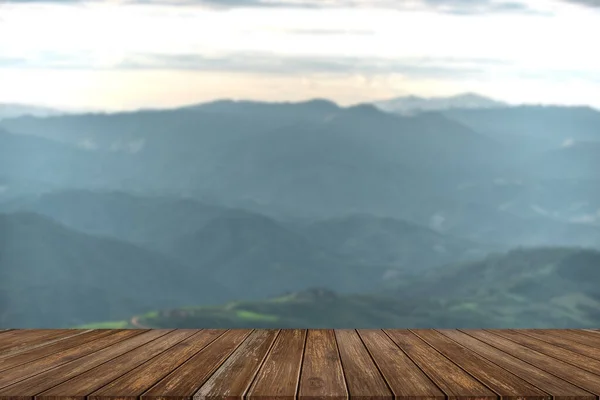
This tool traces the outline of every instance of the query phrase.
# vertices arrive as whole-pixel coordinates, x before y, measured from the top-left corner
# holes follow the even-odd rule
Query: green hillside
[[[596,284],[600,279],[600,252],[580,249],[521,249],[491,256],[476,262],[454,265],[441,270],[432,270],[420,278],[405,278],[389,282],[386,288],[372,294],[354,295],[343,295],[324,289],[312,289],[283,295],[260,301],[231,302],[219,307],[196,307],[166,310],[140,315],[137,321],[144,326],[166,328],[198,328],[209,327],[232,328],[246,327],[267,328],[273,327],[284,328],[300,327],[305,328],[397,328],[408,327],[431,328],[557,328],[596,327],[600,325],[600,290]]]

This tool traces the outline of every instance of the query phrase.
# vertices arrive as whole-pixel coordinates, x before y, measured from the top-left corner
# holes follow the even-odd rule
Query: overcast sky
[[[343,105],[404,95],[443,96],[466,92],[475,92],[512,103],[588,104],[600,108],[600,0],[203,0],[64,1],[0,0],[0,102],[15,102],[69,108],[120,109],[173,106],[222,98],[295,101],[310,98],[329,98]]]

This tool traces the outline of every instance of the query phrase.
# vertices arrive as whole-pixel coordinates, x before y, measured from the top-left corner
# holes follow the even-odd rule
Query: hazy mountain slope
[[[404,270],[410,270],[419,273],[426,268],[479,257],[488,253],[492,247],[442,234],[428,228],[404,221],[391,218],[377,217],[370,215],[363,214],[318,221],[302,228],[301,232],[312,242],[343,255],[358,262],[397,266]]]
[[[97,320],[119,318],[169,304],[173,307],[227,299],[222,288],[205,275],[154,252],[112,239],[96,237],[74,231],[36,214],[17,213],[13,214],[0,214],[0,292],[4,293],[0,313],[0,325],[4,327],[54,327],[69,326]]]
[[[344,292],[368,290],[381,283],[385,272],[390,268],[370,263],[365,265],[333,255],[324,248],[308,241],[304,237],[285,228],[272,219],[263,216],[250,214],[245,215],[233,214],[218,217],[211,221],[196,233],[183,237],[172,245],[170,254],[196,269],[209,272],[214,279],[232,292],[239,293],[238,298],[261,298],[287,290],[297,290],[316,285],[324,285]]]
[[[47,119],[23,118],[5,121],[16,132],[55,137],[64,144],[24,135],[3,135],[10,143],[0,143],[0,165],[12,180],[44,182],[53,187],[132,191],[172,197],[212,198],[211,202],[248,209],[273,216],[296,216],[326,218],[354,213],[376,213],[403,219],[483,242],[537,245],[541,244],[592,245],[596,242],[594,231],[577,225],[564,225],[564,221],[586,218],[597,212],[597,195],[590,190],[578,190],[571,181],[567,186],[545,183],[533,174],[536,161],[545,178],[568,177],[567,172],[558,170],[512,139],[501,145],[497,143],[506,139],[501,133],[489,137],[438,113],[425,113],[412,117],[402,117],[382,112],[368,104],[341,109],[325,101],[286,104],[225,101],[176,110],[130,112],[111,115],[87,115],[56,117]],[[550,109],[530,107],[503,110],[474,110],[496,116],[496,128],[512,127],[523,129],[516,132],[528,137],[527,126],[547,127],[546,116]],[[570,126],[579,136],[592,135],[596,112],[590,109],[559,108],[554,118],[558,128]],[[594,170],[594,155],[587,164],[582,157],[573,157],[580,171]],[[585,213],[572,215],[567,209],[579,203],[590,203]],[[551,221],[554,212],[562,212],[563,225]],[[533,137],[541,137],[544,131],[540,127]],[[549,210],[549,216],[538,213],[540,208]],[[455,109],[450,115],[470,112]],[[550,205],[548,199],[565,199]],[[588,178],[596,176],[591,172],[580,176]],[[542,145],[534,151],[542,154]]]
[[[272,328],[416,328],[574,328],[597,327],[600,323],[600,291],[595,283],[600,279],[600,252],[564,248],[517,250],[468,264],[461,264],[431,271],[420,279],[405,277],[396,282],[397,287],[369,295],[338,295],[328,290],[316,289],[292,293],[262,301],[233,302],[220,307],[200,307],[177,310],[167,310],[142,316],[139,321],[146,326],[166,328],[198,328],[209,327],[232,328],[249,327]]]
[[[555,327],[583,326],[599,325],[600,321],[600,291],[595,283],[600,279],[600,252],[591,250],[567,248],[517,249],[506,254],[491,255],[480,261],[440,269],[435,273],[428,273],[407,285],[403,282],[398,282],[401,293],[415,299],[431,297],[432,293],[449,304],[454,303],[456,311],[469,311],[483,319],[487,315],[495,315],[499,325],[528,324],[542,326],[538,321],[554,321]]]
[[[600,141],[600,133],[598,129],[600,125],[600,111],[589,107],[530,106],[521,106],[501,109],[490,109],[468,110],[460,109],[444,111],[444,115],[457,121],[479,132],[495,139],[512,145],[515,150],[534,152],[543,151],[558,147],[570,141]]]
[[[0,206],[0,210],[13,211],[19,210],[36,212],[54,219],[74,229],[92,234],[114,237],[123,240],[140,244],[162,245],[182,236],[195,232],[212,219],[224,213],[234,214],[234,210],[193,200],[174,197],[143,196],[120,192],[100,192],[77,190],[69,190],[20,198]]]
[[[411,96],[399,97],[387,100],[379,101],[374,103],[377,107],[385,111],[407,115],[427,111],[438,111],[458,108],[465,109],[478,109],[499,108],[510,107],[507,103],[502,102],[491,99],[472,93],[467,93],[448,97],[440,97],[426,98],[415,96]]]
[[[244,101],[222,100],[184,107],[184,109],[193,109],[211,113],[226,115],[238,115],[247,116],[256,119],[263,119],[279,121],[286,124],[295,123],[302,121],[320,121],[332,114],[337,112],[341,109],[336,103],[323,99],[314,99],[309,101],[299,102],[272,102]]]
[[[519,167],[527,171],[529,175],[549,179],[600,179],[600,132],[598,132],[598,142],[574,142],[556,149],[548,151],[534,157],[523,165]]]
[[[26,105],[22,104],[6,103],[0,103],[0,119],[13,118],[23,116],[32,116],[43,117],[62,114],[62,112],[58,110],[50,108],[44,107]]]
[[[52,140],[40,137],[13,134],[0,129],[0,171],[16,181],[41,181],[53,187],[100,187],[108,185],[124,184],[127,180],[128,172],[121,157],[110,153],[90,152]]]

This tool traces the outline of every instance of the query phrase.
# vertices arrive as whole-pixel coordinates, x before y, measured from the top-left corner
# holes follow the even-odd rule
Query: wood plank
[[[259,399],[264,400],[294,400],[297,392],[307,332],[305,329],[285,329],[280,332],[272,348],[259,371],[245,398],[249,400]]]
[[[20,400],[30,399],[40,393],[64,382],[89,370],[143,345],[169,332],[168,330],[150,330],[126,339],[93,353],[31,377],[7,387],[0,389],[0,400]]]
[[[280,330],[268,329],[254,330],[251,335],[238,347],[192,397],[196,400],[221,399],[226,400],[241,399],[249,388],[257,372],[272,346]]]
[[[543,329],[544,333],[552,334],[554,336],[558,336],[576,343],[580,343],[589,346],[596,347],[600,347],[600,335],[592,334],[583,330],[557,329]]]
[[[600,347],[600,335],[589,331],[581,330],[571,330],[565,329],[563,330],[553,330],[561,333],[565,337],[577,342],[593,346]]]
[[[83,373],[69,380],[51,388],[37,395],[35,400],[85,400],[86,396],[117,378],[137,367],[197,332],[193,330],[182,329],[172,331],[128,352]]]
[[[312,329],[307,332],[307,337],[305,351],[300,377],[298,399],[312,400],[323,399],[333,400],[348,399],[348,393],[343,373],[342,366],[336,342],[334,331],[330,329]]]
[[[5,369],[6,361],[11,358],[18,356],[24,353],[29,353],[45,347],[56,344],[63,341],[68,340],[91,332],[95,330],[68,330],[70,331],[58,337],[47,340],[40,340],[39,342],[31,343],[29,345],[22,347],[15,346],[12,350],[8,350],[3,353],[0,357],[0,371]]]
[[[120,400],[136,400],[139,396],[188,360],[224,333],[226,330],[216,329],[209,329],[197,332],[192,336],[179,343],[156,357],[106,385],[102,387],[88,396],[88,400],[115,400],[116,397]]]
[[[445,392],[450,400],[454,399],[467,400],[477,399],[494,400],[498,399],[498,395],[485,386],[442,355],[429,345],[413,333],[407,330],[392,330],[386,329],[385,331],[390,337],[419,367],[443,392]]]
[[[354,330],[345,329],[343,330],[334,330],[341,359],[343,371],[346,379],[346,383],[350,397],[368,400],[391,400],[393,395],[387,384],[357,332]]]
[[[552,331],[537,329],[526,329],[517,331],[523,334],[543,341],[553,345],[559,347],[599,360],[600,360],[600,348],[590,345],[573,341],[563,334],[555,333]]]
[[[39,330],[14,330],[6,332],[0,336],[0,359],[5,357],[27,349],[37,347],[45,343],[58,340],[72,336],[77,333],[75,330],[69,329],[63,329],[59,330],[55,329],[41,329]]]
[[[250,329],[235,329],[226,332],[167,376],[141,395],[140,399],[183,400],[189,400],[205,382],[248,336],[253,331]]]
[[[490,330],[494,333],[502,336],[536,351],[555,358],[598,375],[598,379],[600,380],[600,361],[594,359],[586,356],[551,344],[515,331],[503,330]]]
[[[523,379],[551,394],[555,400],[591,400],[596,399],[595,395],[582,389],[532,365],[462,332],[448,329],[449,330],[438,330],[439,332],[448,337],[472,351],[486,358],[492,362],[519,376]]]
[[[4,358],[0,362],[0,372],[24,364],[40,359],[65,350],[83,345],[92,341],[112,334],[110,331],[97,331],[93,330],[81,334],[58,341],[53,341],[39,347],[29,349]]]
[[[118,331],[120,332],[109,333],[107,337],[102,337],[86,344],[85,348],[79,347],[71,348],[51,355],[4,371],[0,375],[0,388],[4,388],[17,382],[72,361],[118,342],[139,334],[137,331]]]
[[[557,359],[536,351],[489,331],[479,330],[464,330],[465,333],[497,348],[519,359],[529,363],[543,370],[567,381],[598,396],[600,393],[600,379],[594,374]]]
[[[460,345],[440,333],[433,330],[420,330],[410,330],[415,334],[472,376],[506,400],[528,399],[535,400],[551,400],[551,396],[547,393],[517,376],[509,372],[475,353]]]
[[[358,333],[396,398],[427,400],[445,400],[445,395],[398,346],[380,329],[359,329]]]

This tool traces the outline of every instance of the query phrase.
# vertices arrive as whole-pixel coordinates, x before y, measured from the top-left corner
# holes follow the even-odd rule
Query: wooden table
[[[0,332],[0,399],[80,400],[189,399],[222,399],[259,398],[263,400],[304,398],[317,399],[343,399],[347,398],[380,399],[404,398],[414,400],[459,399],[469,400],[506,399],[597,399],[600,394],[600,331],[582,330],[271,330],[215,330],[178,330],[8,330]]]

